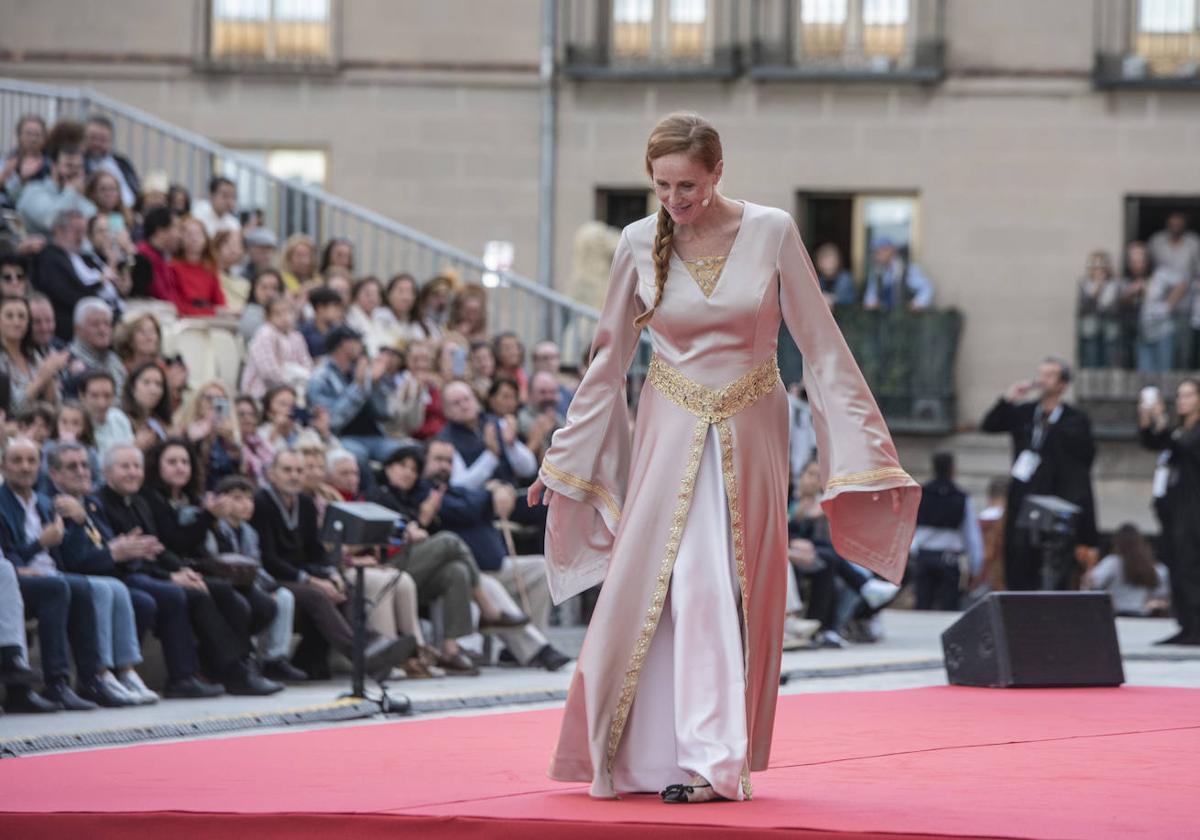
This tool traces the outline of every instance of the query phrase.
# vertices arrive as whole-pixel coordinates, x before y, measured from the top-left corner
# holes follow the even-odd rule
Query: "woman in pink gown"
[[[668,803],[750,798],[750,773],[767,767],[779,677],[787,575],[788,402],[775,361],[781,318],[802,350],[833,542],[842,555],[898,583],[911,540],[921,489],[900,467],[887,427],[830,313],[793,220],[781,210],[728,199],[715,191],[724,167],[719,138],[712,126],[693,114],[675,114],[658,123],[649,140],[645,162],[663,208],[624,229],[614,257],[607,296],[593,345],[593,358],[529,496],[549,503],[545,557],[556,602],[604,581],[572,681],[550,777],[564,781],[589,781],[593,797],[659,790]],[[645,324],[654,350],[631,436],[624,380]]]

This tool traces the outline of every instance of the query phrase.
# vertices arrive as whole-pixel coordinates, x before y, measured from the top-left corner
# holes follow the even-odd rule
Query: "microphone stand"
[[[387,691],[386,678],[377,681],[381,692],[377,698],[368,694],[365,687],[366,607],[365,588],[365,565],[354,563],[355,575],[352,610],[353,626],[352,683],[350,692],[341,694],[338,699],[351,699],[369,702],[377,706],[381,713],[387,715],[407,715],[412,713],[412,702],[405,694],[392,698]],[[337,536],[333,548],[333,556],[338,559],[339,571],[344,564],[344,552],[342,539],[343,525],[340,521],[333,524]],[[391,581],[388,588],[395,584]]]

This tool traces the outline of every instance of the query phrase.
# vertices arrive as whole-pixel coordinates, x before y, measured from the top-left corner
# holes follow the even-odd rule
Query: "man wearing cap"
[[[273,267],[278,246],[277,236],[269,229],[262,227],[257,227],[249,231],[245,231],[243,236],[247,254],[247,262],[241,270],[242,276],[251,281],[260,273],[268,268]]]
[[[878,236],[871,241],[872,258],[868,272],[863,301],[864,309],[888,311],[901,308],[916,312],[925,310],[932,305],[934,289],[932,282],[916,263],[907,261],[899,253],[896,243],[887,236]]]

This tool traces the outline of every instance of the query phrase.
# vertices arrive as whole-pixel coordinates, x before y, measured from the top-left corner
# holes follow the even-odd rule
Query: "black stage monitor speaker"
[[[326,542],[350,545],[375,545],[388,543],[399,516],[395,511],[371,502],[334,502],[327,507],[321,539]]]
[[[949,682],[956,685],[999,687],[1045,687],[1116,686],[1125,682],[1116,633],[1111,600],[1107,593],[1060,592],[993,592],[968,610],[942,634],[944,660]]]

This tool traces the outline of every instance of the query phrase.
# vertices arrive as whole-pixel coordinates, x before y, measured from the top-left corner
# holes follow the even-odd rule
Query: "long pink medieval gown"
[[[787,400],[774,359],[781,317],[802,351],[826,494],[823,501],[838,552],[894,581],[901,579],[921,490],[899,465],[890,434],[821,294],[796,226],[786,212],[746,202],[740,227],[715,286],[706,292],[678,257],[673,255],[661,305],[648,325],[654,353],[631,437],[624,380],[640,336],[633,320],[654,301],[654,215],[627,226],[617,248],[590,365],[544,460],[540,476],[554,493],[548,513],[546,552],[552,594],[557,602],[604,581],[573,678],[550,776],[561,781],[589,781],[593,797],[653,790],[700,775],[729,800],[750,797],[749,772],[767,768],[779,676],[786,584],[788,447]]]

